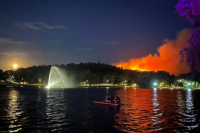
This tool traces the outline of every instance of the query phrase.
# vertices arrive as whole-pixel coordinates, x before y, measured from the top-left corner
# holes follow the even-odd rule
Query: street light
[[[42,79],[40,78],[38,79],[40,84],[41,84]]]
[[[107,80],[106,83],[107,85],[109,82],[109,80]]]

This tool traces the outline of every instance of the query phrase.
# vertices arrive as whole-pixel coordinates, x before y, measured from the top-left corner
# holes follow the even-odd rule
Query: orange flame
[[[121,67],[124,69],[129,69],[143,71],[156,71],[154,72],[161,71],[166,71],[177,76],[181,74],[188,73],[189,71],[189,67],[187,66],[185,61],[181,63],[180,62],[181,57],[179,53],[182,48],[183,48],[190,37],[191,36],[190,31],[189,29],[184,29],[177,35],[177,39],[175,40],[167,40],[167,38],[164,42],[164,44],[157,49],[158,53],[159,54],[153,54],[155,55],[149,54],[148,56],[137,59],[131,59],[127,62],[124,62],[122,61],[114,65],[118,66],[116,67]]]

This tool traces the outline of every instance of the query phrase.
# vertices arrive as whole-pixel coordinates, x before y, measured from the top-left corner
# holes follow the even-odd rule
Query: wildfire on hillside
[[[118,67],[122,67],[124,69],[129,69],[143,71],[156,71],[154,72],[161,71],[166,71],[170,73],[170,74],[174,74],[175,76],[179,76],[178,75],[190,72],[189,67],[187,66],[185,61],[181,62],[179,61],[181,60],[180,51],[182,48],[186,46],[186,42],[187,42],[191,35],[191,30],[187,29],[183,29],[177,36],[177,39],[175,40],[165,40],[163,45],[161,45],[158,49],[157,48],[158,54],[153,54],[155,55],[149,54],[148,56],[136,59],[131,59],[127,62],[122,61],[118,63],[114,64]]]

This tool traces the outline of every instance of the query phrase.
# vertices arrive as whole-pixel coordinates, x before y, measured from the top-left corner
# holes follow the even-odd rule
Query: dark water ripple
[[[48,90],[44,88],[25,87],[23,88],[0,88],[0,132],[40,132],[44,133],[55,132],[69,132],[98,133],[107,132],[111,133],[122,132],[198,132],[200,131],[198,123],[200,119],[199,111],[200,107],[199,98],[200,94],[200,90],[166,89],[128,89],[120,88],[122,89],[110,88],[98,88],[56,89]],[[122,105],[118,107],[95,105],[91,102],[94,100],[101,100],[108,95],[118,95],[121,99]]]
[[[140,131],[141,132],[159,132],[157,131],[164,132],[186,132],[194,130],[198,130],[198,124],[197,115],[199,110],[199,104],[195,106],[193,100],[193,95],[192,91],[188,90],[165,90],[155,89],[157,90],[149,89],[130,89],[125,91],[121,90],[117,92],[119,96],[123,98],[122,100],[125,104],[125,106],[121,106],[120,112],[115,116],[116,122],[117,120],[115,127],[123,132],[132,132],[130,131],[136,132]],[[196,93],[200,93],[197,90]]]

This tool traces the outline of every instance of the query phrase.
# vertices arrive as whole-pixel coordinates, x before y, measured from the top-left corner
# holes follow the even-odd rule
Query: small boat
[[[113,103],[102,101],[93,101],[93,103],[98,104],[111,105],[116,106],[121,105],[117,103]]]
[[[103,101],[93,101],[93,103],[98,104],[109,105],[118,106],[122,103],[120,103],[120,98],[118,97],[113,97],[107,96],[105,100]]]

